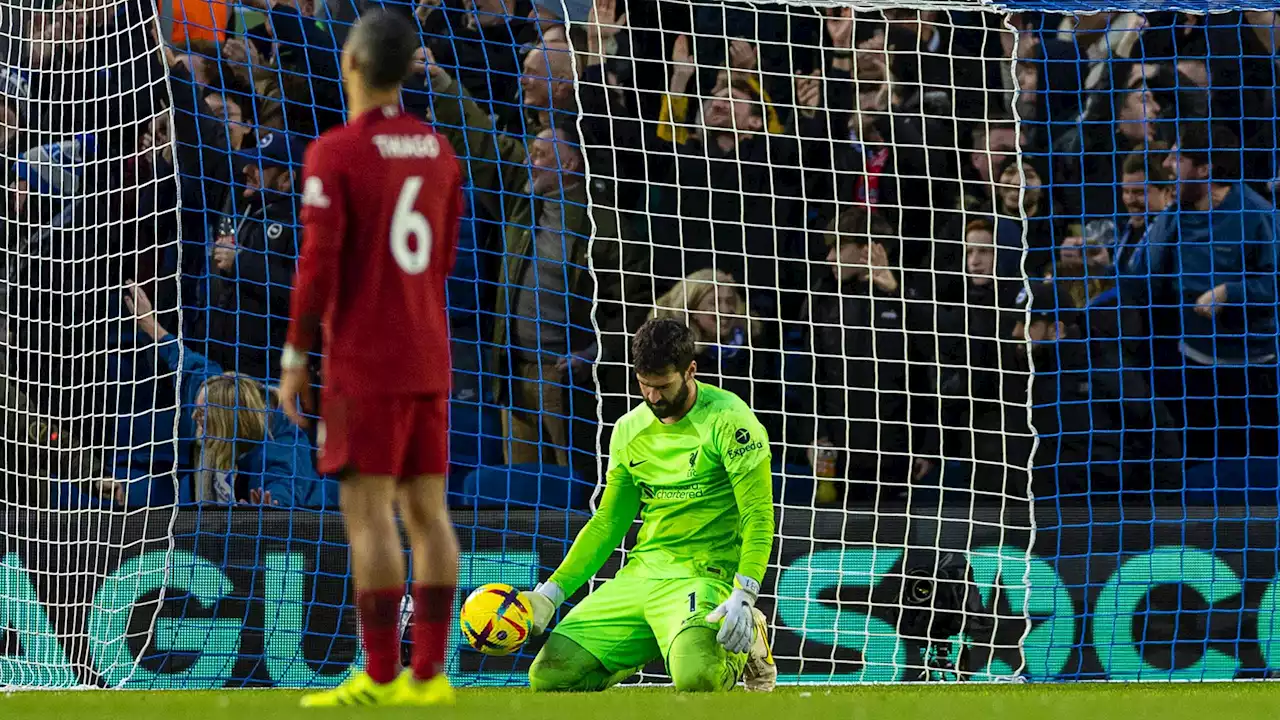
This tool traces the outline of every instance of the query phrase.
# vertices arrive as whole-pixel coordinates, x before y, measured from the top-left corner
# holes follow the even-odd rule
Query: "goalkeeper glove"
[[[759,593],[759,583],[755,580],[740,574],[735,574],[735,586],[730,597],[705,617],[708,622],[723,621],[716,640],[730,653],[745,653],[750,649],[754,636],[754,620],[753,609]]]
[[[555,613],[556,609],[565,599],[563,590],[554,582],[545,582],[538,585],[533,591],[520,593],[519,597],[529,606],[532,612],[532,634],[536,636],[542,634],[550,623]]]

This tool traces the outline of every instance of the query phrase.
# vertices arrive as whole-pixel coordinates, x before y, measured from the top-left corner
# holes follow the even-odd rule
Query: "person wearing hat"
[[[258,381],[279,378],[280,349],[284,344],[289,314],[290,293],[298,252],[298,208],[294,182],[301,165],[306,141],[281,132],[264,133],[254,149],[234,155],[247,180],[243,195],[248,201],[239,217],[222,216],[215,227],[211,274],[209,329],[210,355],[218,362]]]
[[[1080,314],[1060,284],[1046,281],[1032,283],[1018,295],[1016,306],[1026,309],[1026,317],[1015,322],[1010,337],[1023,343],[1015,352],[1033,376],[1030,393],[1032,430],[1038,440],[1032,464],[1032,488],[1035,498],[1064,503],[1121,499],[1123,493],[1145,492],[1160,486],[1180,486],[1181,477],[1175,462],[1181,457],[1181,445],[1170,415],[1160,402],[1153,400],[1147,383],[1140,373],[1123,368],[1111,344],[1090,342],[1079,330]],[[1018,467],[1030,452],[1030,445],[1011,432],[1008,464]],[[1008,491],[1020,491],[1015,484]]]

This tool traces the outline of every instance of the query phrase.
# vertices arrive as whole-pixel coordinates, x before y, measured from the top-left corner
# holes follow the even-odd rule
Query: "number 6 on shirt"
[[[423,183],[422,176],[410,176],[405,179],[398,197],[390,229],[390,242],[392,253],[397,263],[407,274],[416,275],[425,271],[429,265],[433,239],[432,229],[426,217],[415,210],[416,202]],[[410,238],[417,237],[416,247],[412,245]]]

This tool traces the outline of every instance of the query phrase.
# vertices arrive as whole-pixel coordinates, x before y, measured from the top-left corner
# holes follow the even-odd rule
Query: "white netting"
[[[135,670],[131,645],[148,646],[154,605],[119,606],[99,589],[132,587],[138,597],[164,588],[166,567],[118,569],[122,556],[167,548],[175,498],[176,447],[171,441],[152,441],[152,425],[170,425],[160,436],[171,437],[175,416],[174,373],[158,358],[156,342],[138,333],[122,302],[128,281],[139,281],[155,299],[156,309],[175,334],[181,331],[176,284],[178,197],[170,137],[169,94],[155,39],[155,10],[148,2],[85,2],[6,4],[0,11],[2,157],[5,180],[3,241],[0,252],[5,281],[0,299],[4,346],[0,361],[0,478],[0,517],[4,557],[0,572],[0,677],[5,685],[64,686],[121,683]],[[91,623],[100,633],[91,640],[68,639],[67,628]]]
[[[603,417],[607,421],[641,399],[628,379],[627,337],[651,311],[688,321],[699,341],[698,377],[741,395],[766,425],[773,444],[780,505],[776,596],[764,599],[773,623],[793,629],[775,650],[792,681],[911,679],[948,661],[960,664],[966,677],[1008,678],[1020,672],[1030,532],[1027,367],[1010,367],[999,350],[997,294],[1022,290],[1021,245],[1000,251],[1016,257],[998,268],[991,213],[972,210],[982,199],[1019,194],[1021,182],[997,188],[1003,157],[974,152],[973,139],[1008,142],[1001,152],[1016,158],[1014,34],[994,12],[868,12],[789,5],[732,6],[697,2],[664,9],[655,32],[620,31],[604,73],[578,55],[578,96],[596,226],[594,243]],[[623,91],[619,68],[657,67],[650,54],[660,47],[666,86]],[[617,218],[616,245],[599,220]]]
[[[1203,679],[1272,674],[1276,490],[1275,233],[1276,16],[1272,12],[1071,14],[1054,3],[1017,13],[976,2],[850,5],[631,0],[624,10],[607,0],[538,0],[541,24],[509,0],[425,0],[400,9],[432,53],[406,82],[405,110],[432,116],[465,161],[471,181],[449,306],[453,348],[450,499],[465,554],[458,587],[544,581],[585,519],[585,488],[600,476],[611,424],[637,401],[626,340],[655,311],[686,320],[699,336],[699,376],[742,395],[773,439],[778,535],[763,594],[783,682],[891,681],[962,675],[976,679]],[[341,39],[367,3],[251,0],[233,5],[149,3],[0,5],[5,174],[0,423],[0,686],[329,686],[348,676],[359,656],[347,558],[331,482],[314,470],[315,441],[278,414],[254,437],[201,449],[207,412],[230,431],[267,414],[298,250],[296,172],[306,142],[342,121]],[[450,650],[450,674],[465,684],[523,684],[535,645],[504,661]],[[159,312],[136,318],[121,304],[130,280],[139,281]],[[224,402],[202,392],[228,369],[256,384],[217,380]],[[1237,622],[1242,608],[1259,608],[1257,624]]]

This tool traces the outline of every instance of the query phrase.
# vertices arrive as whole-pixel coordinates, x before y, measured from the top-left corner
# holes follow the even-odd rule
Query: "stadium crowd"
[[[699,338],[698,377],[741,394],[767,424],[778,472],[820,504],[903,502],[916,487],[968,488],[979,503],[1026,495],[1029,464],[1034,496],[1067,502],[1119,497],[1180,503],[1192,470],[1233,458],[1274,459],[1277,453],[1276,277],[1277,67],[1274,12],[1103,14],[1073,17],[1036,13],[850,9],[633,0],[427,0],[394,6],[421,29],[423,49],[403,101],[452,141],[471,179],[457,265],[449,289],[454,351],[453,455],[459,492],[548,503],[550,482],[568,482],[567,503],[582,504],[596,476],[597,429],[627,410],[626,335],[652,314],[685,319]],[[335,0],[242,0],[209,27],[167,18],[161,37],[143,7],[124,3],[111,12],[72,0],[10,20],[3,73],[8,265],[6,354],[7,442],[47,449],[8,462],[44,462],[53,477],[113,476],[87,493],[121,504],[172,503],[172,467],[179,467],[179,500],[328,508],[337,496],[311,463],[317,439],[280,422],[273,394],[299,243],[300,170],[306,143],[343,119],[339,54],[346,27],[362,8]],[[35,503],[30,483],[11,484],[7,492]],[[102,388],[86,411],[84,387]]]

